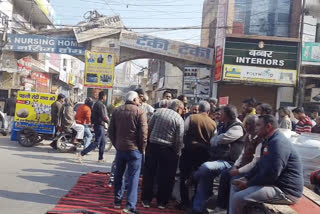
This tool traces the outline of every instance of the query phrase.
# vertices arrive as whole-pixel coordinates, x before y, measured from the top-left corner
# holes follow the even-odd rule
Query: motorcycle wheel
[[[61,135],[56,141],[57,150],[62,153],[71,153],[75,151],[77,150],[75,149],[77,149],[75,145],[71,143],[72,140],[72,136],[70,135]]]
[[[21,146],[26,147],[31,147],[35,144],[38,143],[38,133],[34,130],[31,128],[24,128],[19,132],[18,137],[18,142]]]

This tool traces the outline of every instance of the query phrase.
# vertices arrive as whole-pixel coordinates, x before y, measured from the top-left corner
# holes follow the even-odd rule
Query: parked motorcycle
[[[52,141],[55,143],[56,147],[57,150],[62,153],[67,153],[74,152],[79,148],[83,147],[84,149],[84,145],[86,141],[86,137],[78,143],[76,144],[73,143],[77,133],[75,130],[71,129],[67,130],[65,130],[60,133],[57,134],[57,137]],[[108,136],[108,133],[106,129],[105,131],[105,140],[106,138],[105,147],[105,152],[107,152],[111,150],[112,146],[112,144]],[[92,130],[93,137],[91,143],[93,143],[95,139],[95,136],[93,131]]]

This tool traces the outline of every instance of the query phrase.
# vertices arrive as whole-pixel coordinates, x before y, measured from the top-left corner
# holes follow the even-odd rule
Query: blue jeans
[[[139,150],[133,151],[117,151],[116,156],[116,166],[114,178],[114,182],[115,200],[123,201],[124,192],[125,188],[123,176],[127,166],[127,178],[128,182],[127,193],[127,208],[135,210],[138,197],[138,189],[141,166],[142,154]]]
[[[226,169],[231,168],[231,166],[228,162],[220,160],[216,161],[208,162],[206,162],[201,165],[199,169],[195,172],[194,177],[194,178],[198,183],[198,184],[195,197],[193,203],[193,210],[197,212],[201,212],[205,210],[206,204],[206,202],[212,194],[213,190],[213,183],[216,176],[219,176],[222,171]]]
[[[89,145],[86,149],[81,152],[82,157],[83,156],[95,149],[98,145],[99,147],[99,160],[103,160],[103,156],[105,147],[105,130],[103,125],[94,125],[95,139],[95,141]]]
[[[232,184],[230,193],[229,214],[243,214],[247,213],[246,207],[251,203],[260,203],[281,204],[288,205],[295,204],[299,199],[292,196],[289,198],[278,187],[274,186],[252,186],[240,191]]]
[[[86,138],[85,144],[84,148],[87,148],[90,144],[93,137],[92,132],[91,134],[91,130],[89,126],[90,125],[85,124],[84,127],[85,127],[84,132],[84,134]]]

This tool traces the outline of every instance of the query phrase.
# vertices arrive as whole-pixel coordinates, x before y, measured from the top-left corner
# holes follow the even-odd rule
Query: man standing
[[[249,115],[255,115],[256,113],[255,104],[256,106],[256,99],[254,98],[250,98],[248,99],[243,101],[242,109],[243,115],[244,113],[243,118],[243,125],[245,125],[247,118],[248,120]]]
[[[65,95],[61,94],[59,94],[57,99],[51,106],[51,119],[52,123],[55,127],[57,133],[59,127],[61,127],[61,112],[63,105],[65,102]]]
[[[169,91],[165,91],[163,94],[163,99],[166,100],[171,100],[173,97],[171,92]],[[155,104],[154,107],[156,109],[160,108],[160,102],[159,102]]]
[[[140,104],[140,108],[143,109],[147,116],[148,120],[150,119],[153,114],[155,110],[154,108],[147,103],[145,102],[147,101],[145,93],[143,90],[144,89],[136,89],[135,92],[137,92],[139,96],[141,102]]]
[[[114,181],[115,200],[114,202],[115,208],[120,208],[122,203],[125,186],[123,183],[123,176],[127,167],[127,179],[128,183],[127,196],[127,202],[126,209],[122,210],[126,213],[138,213],[136,207],[138,192],[139,179],[141,167],[142,155],[145,149],[147,142],[148,128],[146,115],[143,110],[138,107],[140,102],[138,94],[131,90],[126,96],[126,103],[115,110],[112,117],[108,132],[110,139],[116,150],[116,167]]]
[[[81,105],[78,109],[75,118],[76,116],[76,123],[84,125],[84,134],[86,137],[86,141],[84,147],[85,148],[87,148],[90,144],[93,136],[91,132],[90,125],[91,127],[91,109],[93,105],[93,101],[92,98],[88,97],[85,101],[85,104]]]
[[[294,116],[298,121],[297,125],[296,123],[296,127],[295,131],[299,134],[306,133],[311,133],[312,129],[312,122],[310,118],[306,115],[303,108],[296,108],[292,111],[294,115]]]
[[[210,140],[214,135],[216,128],[216,124],[208,115],[210,111],[210,104],[204,100],[199,103],[199,109],[200,113],[192,115],[187,118],[185,122],[185,129],[184,148],[182,151],[182,155],[180,159],[180,188],[181,202],[178,208],[185,208],[190,204],[189,197],[189,193],[188,188],[185,183],[190,176],[192,172],[198,168],[201,164],[209,160],[210,156]]]
[[[237,110],[235,106],[231,105],[227,105],[221,109],[221,116],[220,120],[224,123],[223,127],[219,130],[218,135],[211,139],[212,153],[211,155],[212,161],[206,162],[201,165],[199,169],[195,172],[194,176],[194,180],[198,183],[196,194],[193,203],[193,213],[197,214],[201,213],[205,210],[206,206],[206,202],[212,194],[213,188],[213,181],[215,177],[219,176],[222,171],[226,169],[231,168],[232,164],[237,160],[242,150],[243,146],[242,140],[244,133],[242,125],[237,119]]]
[[[7,99],[5,103],[4,109],[4,113],[6,113],[6,119],[8,123],[8,132],[11,133],[13,126],[15,114],[16,106],[17,93],[15,92],[13,92],[10,98]]]
[[[174,100],[169,104],[169,108],[161,108],[156,111],[149,123],[149,142],[145,156],[145,163],[143,175],[142,193],[141,198],[144,207],[150,207],[150,204],[153,198],[153,192],[154,180],[156,176],[157,188],[157,196],[158,208],[163,209],[165,208],[170,199],[174,183],[174,178],[176,173],[179,157],[183,146],[184,126],[184,121],[181,115],[184,109],[184,104],[178,100]]]
[[[85,150],[78,154],[78,157],[80,162],[82,161],[82,157],[93,150],[98,146],[99,146],[99,153],[98,162],[103,163],[104,161],[103,157],[104,153],[105,145],[105,123],[109,123],[109,117],[108,119],[106,108],[104,104],[105,101],[106,103],[107,98],[106,94],[102,91],[100,92],[99,93],[99,99],[94,105],[92,112],[92,123],[94,127],[95,139],[95,141],[88,146]]]
[[[302,164],[299,156],[289,140],[277,129],[278,125],[276,118],[271,115],[260,116],[256,127],[258,136],[261,138],[267,139],[263,142],[261,158],[253,169],[245,176],[232,182],[237,192],[231,196],[230,205],[231,210],[230,211],[231,214],[239,214],[246,213],[245,207],[250,203],[254,202],[258,203],[289,204],[295,204],[302,196],[304,183],[303,178]]]

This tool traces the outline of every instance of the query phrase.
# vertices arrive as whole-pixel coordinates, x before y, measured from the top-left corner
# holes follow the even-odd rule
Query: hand
[[[236,176],[240,174],[238,169],[234,168],[229,171],[229,172],[231,176]]]
[[[248,188],[247,181],[247,179],[243,178],[239,179],[237,179],[233,181],[232,180],[232,184],[238,188],[239,190],[243,190],[247,188]]]

